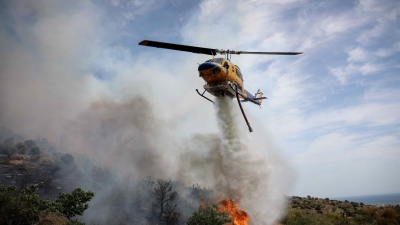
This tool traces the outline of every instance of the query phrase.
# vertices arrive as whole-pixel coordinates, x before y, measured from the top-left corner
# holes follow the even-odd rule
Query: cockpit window
[[[214,62],[218,64],[221,64],[221,66],[224,59],[222,58],[215,58],[213,59],[208,60],[205,62]]]
[[[237,66],[236,67],[236,73],[241,80],[243,81],[243,79],[240,68]]]
[[[215,58],[214,57],[213,62],[220,64],[222,64],[223,60],[223,58]]]

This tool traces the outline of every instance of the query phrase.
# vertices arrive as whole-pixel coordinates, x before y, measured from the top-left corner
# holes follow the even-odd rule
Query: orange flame
[[[225,212],[229,212],[229,216],[233,221],[233,223],[231,224],[238,225],[248,225],[249,219],[250,219],[246,212],[238,208],[238,202],[233,200],[226,199],[219,202],[220,207],[221,205],[221,210]]]

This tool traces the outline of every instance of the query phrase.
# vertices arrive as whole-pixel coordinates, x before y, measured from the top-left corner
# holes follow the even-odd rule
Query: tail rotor
[[[263,94],[260,90],[259,88],[258,90],[255,94],[255,96],[254,94],[255,98],[258,102],[260,106],[261,106],[263,98],[264,99],[266,98],[262,96],[264,95]]]

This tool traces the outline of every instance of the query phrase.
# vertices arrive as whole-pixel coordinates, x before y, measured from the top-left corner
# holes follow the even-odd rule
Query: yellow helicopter
[[[205,80],[206,83],[203,87],[205,92],[201,93],[196,89],[197,93],[202,97],[213,103],[214,102],[204,95],[206,91],[215,96],[223,96],[236,97],[243,116],[251,133],[253,131],[244,112],[241,102],[251,102],[259,106],[262,104],[262,100],[267,98],[263,97],[263,93],[259,90],[253,95],[244,88],[243,77],[240,68],[230,61],[232,54],[258,54],[281,55],[295,55],[302,54],[302,52],[258,52],[240,51],[216,49],[168,43],[147,40],[143,40],[138,45],[174,50],[183,51],[201,54],[212,55],[213,58],[206,61],[198,66],[199,76]],[[215,58],[215,54],[224,54],[226,58]]]

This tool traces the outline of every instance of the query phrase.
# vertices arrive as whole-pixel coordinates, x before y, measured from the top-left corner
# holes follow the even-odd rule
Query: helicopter
[[[243,116],[251,133],[253,131],[243,109],[241,102],[250,102],[255,104],[261,106],[263,99],[267,99],[259,89],[254,95],[247,91],[244,87],[243,75],[239,67],[230,61],[232,53],[238,55],[245,54],[256,54],[279,55],[298,55],[304,52],[263,52],[241,51],[217,49],[192,46],[170,43],[146,40],[140,41],[139,45],[151,47],[162,48],[172,50],[182,51],[200,54],[212,55],[212,59],[207,60],[203,63],[199,64],[198,69],[199,76],[207,83],[203,86],[204,90],[201,94],[197,88],[196,91],[200,96],[213,103],[213,101],[204,95],[207,92],[216,97],[223,96],[228,96],[232,98],[236,97]],[[222,54],[226,56],[222,58],[213,57],[218,54]]]

